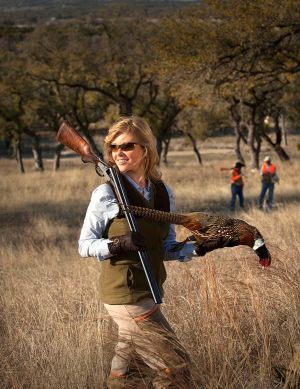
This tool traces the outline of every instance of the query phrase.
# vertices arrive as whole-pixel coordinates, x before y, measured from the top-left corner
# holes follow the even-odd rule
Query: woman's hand
[[[113,237],[111,238],[112,242],[108,244],[108,248],[111,254],[115,255],[127,252],[131,252],[144,251],[147,249],[146,244],[145,238],[142,234],[138,232],[133,231],[129,233],[124,235]]]

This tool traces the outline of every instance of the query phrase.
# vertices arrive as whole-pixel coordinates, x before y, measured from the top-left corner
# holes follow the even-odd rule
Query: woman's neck
[[[135,174],[131,172],[127,172],[124,174],[126,174],[142,189],[144,189],[147,185],[147,180],[143,175],[139,174]]]

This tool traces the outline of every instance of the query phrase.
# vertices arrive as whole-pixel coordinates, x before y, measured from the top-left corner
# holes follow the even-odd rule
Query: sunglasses
[[[135,147],[135,145],[139,145],[138,143],[130,142],[126,143],[120,144],[119,145],[115,144],[110,144],[109,146],[111,151],[118,151],[119,149],[123,151],[132,151]]]

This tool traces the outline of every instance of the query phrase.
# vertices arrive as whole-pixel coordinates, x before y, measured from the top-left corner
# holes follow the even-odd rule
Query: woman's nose
[[[117,156],[122,156],[126,155],[122,149],[121,151],[120,147],[117,151]]]

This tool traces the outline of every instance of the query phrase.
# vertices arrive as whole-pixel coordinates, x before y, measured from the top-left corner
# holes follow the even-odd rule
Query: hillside
[[[0,21],[21,23],[30,22],[38,22],[51,19],[65,19],[84,16],[92,14],[105,12],[108,8],[115,7],[122,7],[122,13],[126,10],[133,9],[136,11],[141,11],[151,16],[161,16],[184,6],[194,3],[196,1],[184,0],[160,0],[151,1],[143,0],[91,0],[68,0],[64,1],[56,0],[0,0]]]

